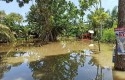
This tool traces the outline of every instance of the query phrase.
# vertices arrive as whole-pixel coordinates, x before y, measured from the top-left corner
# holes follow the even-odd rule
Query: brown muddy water
[[[28,46],[26,43],[25,46],[18,46],[15,44],[1,44],[0,47],[0,80],[125,80],[125,71],[117,71],[113,69],[114,63],[113,65],[112,58],[112,54],[113,44],[101,44],[101,50],[100,54],[98,51],[98,47],[97,45],[93,48],[98,52],[95,52],[88,56],[89,55],[84,55],[84,50],[87,50],[91,48],[88,45],[92,42],[85,40],[81,41],[63,41],[50,43],[46,45],[44,45],[40,47],[36,47],[31,45],[30,43],[31,46]]]

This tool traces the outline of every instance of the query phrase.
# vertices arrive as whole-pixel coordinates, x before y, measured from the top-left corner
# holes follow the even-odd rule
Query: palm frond
[[[0,40],[7,39],[7,41],[12,42],[14,42],[16,39],[12,31],[11,33],[11,30],[9,29],[10,28],[5,25],[0,24]]]

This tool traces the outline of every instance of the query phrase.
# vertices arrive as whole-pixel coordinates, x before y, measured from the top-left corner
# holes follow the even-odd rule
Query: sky
[[[12,12],[18,13],[22,15],[24,18],[25,16],[28,12],[29,10],[30,12],[30,7],[32,4],[31,0],[29,3],[30,4],[24,4],[24,6],[20,8],[18,5],[19,4],[15,1],[17,0],[13,0],[13,2],[9,3],[4,2],[6,1],[2,1],[0,0],[0,10],[4,10],[6,14],[7,13],[8,14]]]
[[[30,4],[25,4],[24,6],[20,8],[18,5],[18,3],[16,3],[16,0],[12,0],[14,1],[10,3],[7,3],[3,1],[0,0],[0,10],[4,10],[6,14],[7,13],[8,14],[12,12],[18,13],[21,14],[25,19],[25,16],[28,12],[30,9],[29,9],[32,4],[31,0],[29,3]],[[109,10],[107,9],[112,10],[113,8],[113,7],[118,5],[118,0],[102,0],[102,7],[106,8],[105,9],[105,10]],[[77,6],[78,4],[78,0],[70,0],[73,1]]]

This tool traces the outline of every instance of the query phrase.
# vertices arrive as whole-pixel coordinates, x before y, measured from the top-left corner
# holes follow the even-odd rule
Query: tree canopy
[[[86,10],[97,2],[97,0],[92,0],[94,1],[89,0],[86,2],[84,1],[83,3],[83,0],[79,0],[80,4],[80,9],[75,6],[75,4],[73,2],[64,0],[46,0],[48,1],[41,0],[37,0],[35,5],[32,5],[30,9],[30,11],[27,16],[27,20],[33,31],[33,32],[37,32],[38,35],[39,33],[39,38],[43,41],[55,41],[58,35],[62,33],[64,32],[62,31],[70,31],[68,30],[72,28],[68,28],[76,24],[78,24],[80,19],[85,15],[80,13],[84,13],[85,10],[86,12]]]
[[[7,42],[13,42],[17,39],[14,37],[14,35],[9,28],[10,27],[8,27],[4,25],[0,24],[0,41],[4,42],[2,41]]]
[[[22,24],[21,26],[21,24],[23,20],[22,16],[19,14],[15,13],[11,13],[7,15],[4,11],[1,11],[0,14],[1,15],[0,18],[1,22],[0,23],[6,25],[11,29],[9,30],[16,32],[20,37],[24,36],[27,40],[26,36],[27,37],[31,34],[35,34],[40,41],[43,42],[56,41],[58,36],[65,36],[67,37],[72,36],[74,37],[78,35],[82,35],[82,34],[87,32],[90,29],[94,29],[98,28],[98,30],[101,26],[104,28],[111,28],[116,21],[117,17],[117,8],[114,8],[112,12],[105,11],[104,9],[100,7],[100,8],[96,7],[97,6],[99,5],[99,1],[100,1],[100,5],[101,7],[101,2],[100,0],[78,0],[79,4],[79,6],[76,6],[72,1],[66,0],[34,0],[36,2],[30,7],[30,11],[27,13],[26,18],[28,19],[25,21],[29,23],[24,27]],[[23,4],[30,3],[28,2],[33,0],[18,0],[17,0],[17,2],[21,8],[22,7],[26,5]],[[90,13],[87,18],[89,18],[88,19],[87,23],[84,22],[85,18],[84,18],[86,11],[90,11]],[[1,1],[5,1],[8,3],[14,1],[12,0],[3,0]],[[92,7],[97,8],[93,11],[91,11],[91,10]],[[23,5],[20,5],[21,4]]]

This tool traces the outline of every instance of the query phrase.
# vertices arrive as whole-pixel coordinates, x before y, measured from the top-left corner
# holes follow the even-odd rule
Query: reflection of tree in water
[[[84,65],[85,57],[82,55],[78,53],[73,53],[71,54],[66,54],[53,56],[49,56],[45,58],[38,61],[31,62],[29,65],[33,72],[33,75],[32,75],[35,80],[73,80],[74,78],[78,73],[77,74],[78,67],[79,65],[83,66]]]
[[[22,64],[22,62],[13,64],[12,65],[7,63],[6,60],[5,62],[6,57],[16,57],[14,55],[19,53],[17,52],[10,52],[8,56],[7,53],[8,52],[0,52],[0,58],[1,56],[0,61],[0,79],[2,79],[5,72],[11,71],[10,70],[12,66],[18,66],[21,64]]]
[[[20,52],[16,51],[18,52],[8,52],[10,53],[5,56],[7,57],[19,57],[23,56],[26,52]]]
[[[10,70],[11,68],[11,66],[7,65],[7,64],[3,59],[5,58],[3,58],[6,54],[6,52],[0,52],[0,58],[1,56],[0,61],[0,78],[1,80],[4,74],[4,72],[6,72]]]
[[[99,64],[99,63],[96,58],[92,57],[93,58],[89,61],[88,65],[89,64],[93,66],[95,65],[97,68],[96,76],[94,80],[104,80],[103,77],[104,77],[103,74],[102,69],[103,69]]]

